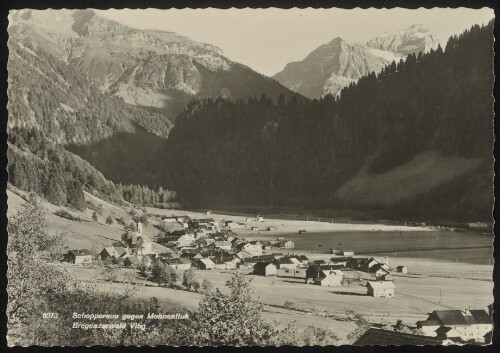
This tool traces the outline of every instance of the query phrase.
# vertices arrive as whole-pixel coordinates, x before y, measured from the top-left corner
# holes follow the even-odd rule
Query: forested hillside
[[[493,22],[484,27],[474,26],[459,36],[450,38],[445,49],[432,50],[427,54],[411,55],[404,61],[390,64],[379,75],[371,74],[343,90],[339,99],[328,96],[320,100],[300,102],[293,98],[288,100],[281,98],[276,104],[264,95],[259,99],[232,100],[224,99],[205,99],[192,102],[178,118],[162,154],[166,156],[162,163],[166,184],[178,192],[183,202],[192,206],[236,205],[274,205],[313,208],[350,208],[371,210],[382,209],[391,217],[443,218],[459,220],[474,219],[490,220],[492,207],[493,75]],[[408,192],[390,200],[363,198],[346,189],[346,184],[361,177],[373,181],[390,175],[396,184],[405,177]],[[415,174],[413,182],[410,170],[428,170],[430,176]],[[445,163],[449,167],[438,170]],[[385,185],[389,193],[392,185]],[[382,184],[373,182],[374,188]]]

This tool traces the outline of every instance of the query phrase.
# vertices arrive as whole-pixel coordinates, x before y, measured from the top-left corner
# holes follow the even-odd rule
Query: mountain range
[[[426,53],[432,49],[437,49],[439,43],[437,37],[426,27],[422,25],[413,25],[406,29],[398,31],[388,32],[373,38],[363,44],[359,43],[349,43],[338,37],[314,50],[302,61],[288,63],[282,71],[272,77],[290,89],[310,98],[320,98],[327,94],[338,96],[343,88],[357,81],[362,77],[372,72],[379,73],[383,67],[393,62],[398,62],[410,54]]]
[[[474,28],[449,39],[444,52],[428,29],[420,25],[375,37],[364,43],[349,43],[338,37],[310,53],[303,61],[289,64],[273,78],[266,77],[241,64],[228,60],[219,48],[164,31],[134,29],[107,19],[90,10],[18,10],[9,14],[8,108],[9,170],[11,183],[21,189],[36,192],[60,204],[78,197],[78,207],[85,207],[82,189],[96,190],[114,200],[123,196],[114,183],[125,183],[174,190],[185,205],[194,207],[252,205],[317,208],[383,209],[386,217],[446,217],[450,219],[486,219],[491,205],[491,142],[488,138],[491,128],[492,25]]]
[[[11,12],[9,19],[9,70],[14,74],[10,74],[9,89],[12,96],[24,97],[24,112],[33,119],[19,118],[12,104],[9,125],[28,124],[36,125],[38,121],[50,120],[54,123],[50,132],[61,142],[83,143],[93,139],[108,137],[117,132],[116,125],[122,125],[118,131],[133,131],[133,124],[137,124],[160,136],[167,136],[175,118],[193,97],[221,95],[235,97],[259,96],[264,93],[276,99],[282,93],[286,98],[294,94],[274,80],[259,74],[247,67],[224,57],[220,49],[209,44],[199,43],[171,32],[152,30],[136,30],[100,16],[92,10],[20,10]],[[142,115],[141,119],[127,118],[128,113],[118,117],[116,122],[101,116],[94,117],[95,134],[73,130],[62,122],[70,120],[78,124],[82,114],[87,117],[89,95],[99,96],[96,100],[112,101],[114,106],[125,102],[125,111],[130,107],[142,108],[129,115]],[[37,117],[38,108],[28,97],[35,95],[42,96],[48,93],[26,84],[26,80],[45,82],[53,92],[50,98],[56,106]],[[18,69],[23,72],[21,76],[13,76]]]

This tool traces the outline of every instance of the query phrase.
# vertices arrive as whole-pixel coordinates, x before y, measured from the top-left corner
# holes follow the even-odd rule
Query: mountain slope
[[[493,23],[483,27],[475,26],[458,37],[450,37],[444,52],[439,48],[422,55],[411,54],[403,61],[386,66],[378,75],[370,74],[342,91],[338,100],[329,95],[319,100],[300,102],[293,99],[275,104],[266,99],[234,101],[210,99],[191,103],[180,116],[168,139],[162,154],[162,170],[170,187],[174,188],[184,203],[196,207],[246,206],[255,208],[274,206],[296,208],[323,209],[341,212],[352,209],[369,213],[378,212],[378,216],[399,219],[408,217],[426,220],[491,220],[492,192],[493,90]]]
[[[312,52],[302,61],[287,64],[283,70],[273,77],[287,87],[309,98],[319,98],[327,94],[338,95],[343,88],[372,72],[379,73],[382,68],[393,61],[397,62],[402,58],[412,53],[427,52],[431,49],[436,49],[438,44],[436,37],[426,28],[420,25],[416,25],[401,31],[386,33],[370,40],[365,44],[351,44],[338,37],[334,39],[329,43],[321,46]]]
[[[224,57],[220,49],[208,44],[198,43],[170,32],[151,30],[137,30],[99,16],[92,10],[20,10],[11,12],[9,19],[9,48],[11,52],[9,59],[9,87],[12,98],[20,101],[10,107],[11,115],[10,126],[22,126],[26,124],[35,125],[39,121],[47,121],[39,124],[44,131],[55,135],[58,142],[86,143],[108,137],[118,131],[132,132],[136,124],[160,136],[167,136],[175,118],[193,97],[206,95],[215,96],[224,93],[235,97],[269,95],[276,99],[281,93],[287,97],[294,94],[278,83]],[[82,116],[85,109],[91,110],[95,105],[101,105],[95,109],[97,117]],[[74,123],[81,131],[92,125],[89,131],[71,132]],[[120,115],[116,119],[107,115],[121,109]],[[31,102],[36,94],[43,102]],[[31,81],[43,82],[33,86]],[[29,76],[22,76],[27,71]]]

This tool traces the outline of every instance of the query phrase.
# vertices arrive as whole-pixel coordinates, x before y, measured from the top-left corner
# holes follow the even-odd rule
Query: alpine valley
[[[347,209],[369,218],[468,221],[491,221],[492,192],[493,84],[493,24],[473,27],[450,39],[442,48],[430,30],[419,24],[375,37],[365,43],[349,43],[338,37],[310,53],[303,61],[290,63],[271,79],[225,57],[219,48],[164,31],[133,29],[100,16],[92,10],[18,10],[9,15],[8,107],[9,159],[9,182],[17,188],[38,193],[52,203],[85,207],[82,189],[113,201],[130,200],[130,190],[117,183],[147,186],[154,197],[134,201],[151,204],[179,202],[185,207],[266,208],[297,209],[314,212]]]

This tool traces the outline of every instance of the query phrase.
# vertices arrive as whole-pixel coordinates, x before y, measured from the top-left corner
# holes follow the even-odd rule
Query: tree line
[[[107,179],[97,170],[86,161],[52,142],[40,129],[34,127],[30,128],[13,127],[9,132],[7,169],[9,174],[9,183],[22,190],[35,193],[41,196],[54,205],[65,205],[78,210],[83,210],[87,207],[83,191],[86,190],[106,200],[120,204],[125,201],[138,206],[173,207],[179,207],[175,202],[176,193],[161,187],[154,189],[145,186],[135,185],[116,185]]]

